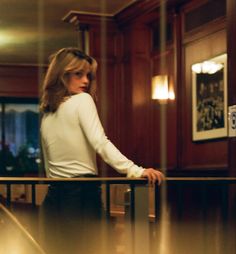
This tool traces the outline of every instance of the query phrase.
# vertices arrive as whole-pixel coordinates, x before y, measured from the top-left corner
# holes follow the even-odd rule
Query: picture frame
[[[227,119],[227,54],[223,54],[212,58],[192,65],[192,135],[193,141],[198,141],[226,137],[228,132]]]

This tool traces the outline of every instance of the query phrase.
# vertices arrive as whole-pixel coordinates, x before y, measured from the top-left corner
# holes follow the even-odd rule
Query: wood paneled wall
[[[173,25],[173,39],[172,43],[166,46],[166,51],[161,53],[153,51],[151,43],[151,35],[150,35],[152,24],[158,22],[159,16],[158,6],[149,12],[143,13],[132,20],[132,23],[129,19],[126,27],[122,22],[122,30],[125,40],[127,40],[126,46],[130,48],[130,54],[133,59],[129,64],[131,82],[130,87],[132,105],[131,116],[131,131],[132,135],[129,139],[130,147],[132,149],[131,158],[145,166],[147,165],[160,166],[160,142],[161,138],[160,127],[160,105],[150,100],[151,76],[164,73],[171,77],[174,84],[176,95],[176,101],[167,104],[166,126],[167,156],[167,167],[170,172],[189,174],[193,172],[206,174],[224,174],[228,168],[228,138],[209,140],[202,142],[192,142],[192,107],[191,66],[193,63],[207,59],[218,55],[227,52],[226,39],[226,26],[225,17],[220,18],[201,27],[187,34],[183,32],[184,20],[182,17],[186,10],[194,9],[200,5],[199,1],[193,1],[179,8],[168,10],[167,18]],[[163,56],[166,63],[164,70],[160,67]],[[142,25],[146,28],[141,30]],[[177,66],[179,62],[182,66]]]
[[[180,160],[182,170],[210,170],[221,173],[219,172],[228,168],[228,137],[219,139],[207,140],[203,142],[192,142],[192,85],[191,66],[192,64],[206,60],[227,52],[226,37],[227,38],[225,17],[220,18],[196,28],[189,32],[184,31],[185,14],[188,13],[201,5],[201,2],[194,2],[185,6],[181,9],[182,27],[182,55],[184,64],[182,68],[183,74],[183,87],[180,91],[182,95],[181,110],[181,114],[180,116],[182,124],[182,143],[180,148],[182,152],[181,161]],[[202,0],[202,4],[206,3]]]
[[[151,77],[161,73],[160,64],[161,58],[165,56],[166,66],[164,70],[170,77],[175,90],[176,100],[167,104],[166,113],[167,169],[174,174],[190,174],[200,172],[214,172],[211,174],[220,174],[227,172],[229,151],[228,138],[198,142],[192,142],[191,91],[191,73],[190,68],[193,63],[210,58],[225,52],[231,54],[232,50],[227,49],[227,25],[224,18],[217,20],[188,33],[183,32],[184,22],[183,15],[189,10],[199,7],[199,1],[193,0],[184,5],[167,9],[167,15],[173,26],[173,41],[167,45],[165,52],[161,54],[152,48],[152,25],[159,20],[159,10],[158,1],[139,1],[113,18],[95,17],[79,14],[80,24],[88,25],[90,33],[90,54],[96,58],[99,64],[98,75],[98,107],[105,128],[109,137],[126,156],[145,167],[160,167],[160,143],[161,136],[160,131],[160,105],[155,101],[151,101]],[[18,96],[32,96],[38,94],[37,80],[38,76],[36,69],[24,72],[23,68],[16,76],[12,75],[11,68],[1,67],[0,71],[4,74],[0,76],[1,95]],[[234,78],[232,73],[228,86],[232,86]],[[229,56],[233,65],[235,61]],[[228,43],[228,47],[234,45]]]
[[[39,95],[39,86],[41,74],[41,68],[36,67],[32,66],[8,65],[0,65],[0,97],[18,97],[37,98]]]

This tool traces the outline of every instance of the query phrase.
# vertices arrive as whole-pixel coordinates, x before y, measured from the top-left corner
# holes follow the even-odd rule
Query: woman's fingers
[[[158,170],[156,170],[152,168],[148,168],[146,169],[145,169],[142,175],[142,177],[146,177],[147,178],[149,183],[152,185],[154,185],[157,181],[159,186],[160,185],[162,181],[163,181],[165,177],[164,177],[163,173]]]

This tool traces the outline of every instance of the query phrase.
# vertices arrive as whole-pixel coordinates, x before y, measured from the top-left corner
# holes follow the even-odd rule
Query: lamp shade
[[[166,75],[157,75],[152,78],[152,99],[165,100],[167,100],[169,98],[168,83],[168,76]]]

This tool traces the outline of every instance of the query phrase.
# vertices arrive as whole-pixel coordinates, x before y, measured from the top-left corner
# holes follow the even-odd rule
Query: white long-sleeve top
[[[48,113],[44,114],[41,124],[41,135],[45,166],[48,177],[73,177],[88,174],[97,174],[96,153],[100,155],[104,161],[120,173],[125,174],[129,177],[140,177],[145,169],[136,165],[130,160],[125,157],[108,139],[101,124],[97,111],[96,106],[91,96],[87,93],[81,93],[72,96],[60,105],[58,109],[55,113]]]

